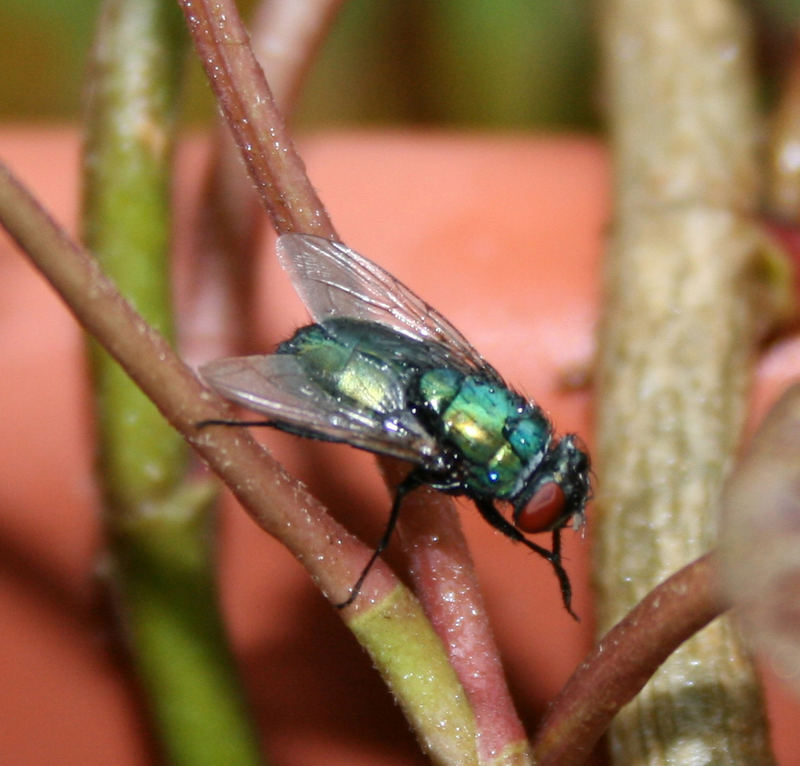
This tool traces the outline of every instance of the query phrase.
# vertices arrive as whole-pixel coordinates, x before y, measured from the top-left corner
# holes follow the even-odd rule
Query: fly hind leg
[[[571,608],[572,588],[567,574],[561,562],[561,550],[560,529],[553,530],[553,549],[549,550],[529,540],[498,511],[490,499],[473,499],[479,511],[485,520],[496,529],[511,539],[522,543],[539,555],[546,559],[552,566],[558,579],[564,605],[567,611],[576,620],[580,620]]]
[[[376,560],[385,549],[389,543],[397,522],[401,505],[404,498],[408,493],[425,483],[422,472],[417,470],[412,470],[401,483],[396,487],[394,499],[387,524],[383,534],[367,563],[353,586],[347,599],[335,605],[337,609],[342,609],[355,601],[365,580]]]

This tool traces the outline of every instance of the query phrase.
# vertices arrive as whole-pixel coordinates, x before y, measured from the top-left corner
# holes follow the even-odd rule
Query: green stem
[[[443,766],[466,766],[477,764],[475,719],[470,705],[442,644],[415,598],[404,588],[398,587],[379,603],[347,620],[347,624],[367,652],[413,728],[423,749],[428,753],[433,763]]]
[[[214,491],[208,484],[186,481],[189,453],[185,443],[119,366],[98,344],[90,344],[99,450],[98,464],[109,545],[109,578],[132,658],[164,749],[172,763],[191,765],[228,763],[257,764],[262,762],[217,607],[210,516]],[[157,0],[110,0],[103,7],[91,73],[85,167],[84,225],[86,240],[106,270],[151,323],[169,338],[173,335],[168,262],[170,242],[170,166],[175,103],[184,47],[180,16],[173,5]]]
[[[174,335],[167,264],[170,244],[170,165],[172,145],[173,107],[177,93],[178,64],[175,54],[180,38],[173,26],[175,20],[157,0],[138,3],[110,0],[103,7],[92,64],[88,95],[87,132],[84,159],[83,231],[85,241],[107,273],[151,325],[170,340]],[[135,507],[146,498],[166,492],[181,480],[188,458],[180,439],[122,371],[95,344],[91,346],[93,379],[97,394],[96,411],[101,442],[101,471],[108,499],[113,506]]]

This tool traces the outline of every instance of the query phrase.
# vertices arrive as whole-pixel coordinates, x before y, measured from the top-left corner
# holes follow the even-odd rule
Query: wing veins
[[[280,260],[316,322],[337,317],[349,317],[383,324],[403,334],[421,341],[434,341],[442,346],[456,364],[478,372],[489,379],[502,383],[499,374],[449,321],[401,282],[375,263],[340,243],[308,235],[289,234],[279,237]],[[328,289],[321,291],[309,287],[310,282]],[[338,301],[332,290],[340,293]]]

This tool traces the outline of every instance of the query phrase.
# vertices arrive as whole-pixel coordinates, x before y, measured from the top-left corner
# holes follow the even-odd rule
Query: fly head
[[[536,533],[564,528],[571,521],[574,529],[583,525],[585,506],[591,494],[590,473],[590,460],[587,452],[577,435],[569,434],[550,448],[522,491],[513,501],[513,520],[517,528],[528,533]]]

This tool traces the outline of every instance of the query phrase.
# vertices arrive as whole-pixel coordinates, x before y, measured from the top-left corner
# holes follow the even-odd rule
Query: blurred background
[[[436,0],[350,0],[344,4],[312,72],[299,109],[298,120],[303,126],[404,123],[499,129],[593,128],[597,121],[595,52],[593,48],[592,3],[582,0]],[[80,118],[84,75],[99,0],[2,0],[0,14],[3,42],[0,53],[0,121],[73,121]],[[189,84],[184,103],[184,118],[195,123],[214,113],[210,94],[196,62],[190,63]],[[252,10],[254,0],[239,0],[243,14]]]
[[[600,131],[602,98],[594,25],[595,2],[583,0],[349,0],[344,3],[309,77],[296,116],[301,127],[416,125],[480,130],[573,132]],[[76,123],[81,119],[86,68],[100,0],[0,0],[0,121],[7,123]],[[791,57],[800,0],[742,0],[756,24],[766,101]],[[217,113],[198,63],[189,56],[183,114],[188,124],[203,125]],[[39,667],[46,654],[37,650],[28,663],[17,660],[15,664],[44,687],[33,704],[53,701],[56,712],[51,720],[64,718],[57,695],[47,685],[51,679]],[[307,646],[294,635],[278,648],[300,656],[320,632],[316,623],[304,633]],[[48,420],[48,430],[28,428],[26,434],[42,437],[49,446],[61,444],[51,434],[59,429]],[[40,523],[20,500],[20,517],[32,526],[34,539],[41,540]],[[366,670],[353,681],[337,668],[335,676],[361,691],[363,678],[373,678]],[[527,643],[519,652],[518,675],[531,668]],[[40,485],[40,471],[31,471],[21,482]],[[499,577],[495,593],[516,597]],[[33,349],[39,341],[21,342],[16,336],[14,348]],[[256,0],[237,0],[242,11],[249,14]],[[40,335],[40,325],[32,326],[26,315],[19,325]],[[781,730],[794,731],[790,718],[797,714],[788,712]],[[245,532],[241,536],[253,545],[268,544]],[[361,202],[352,212],[353,221],[362,215]],[[307,603],[299,602],[292,609],[302,615]],[[333,621],[333,616],[317,608],[322,620]],[[42,719],[30,715],[30,726],[40,725]],[[368,699],[383,698],[380,688]],[[33,402],[38,409],[46,396]],[[326,676],[326,689],[335,682]],[[497,613],[514,613],[511,607]]]

